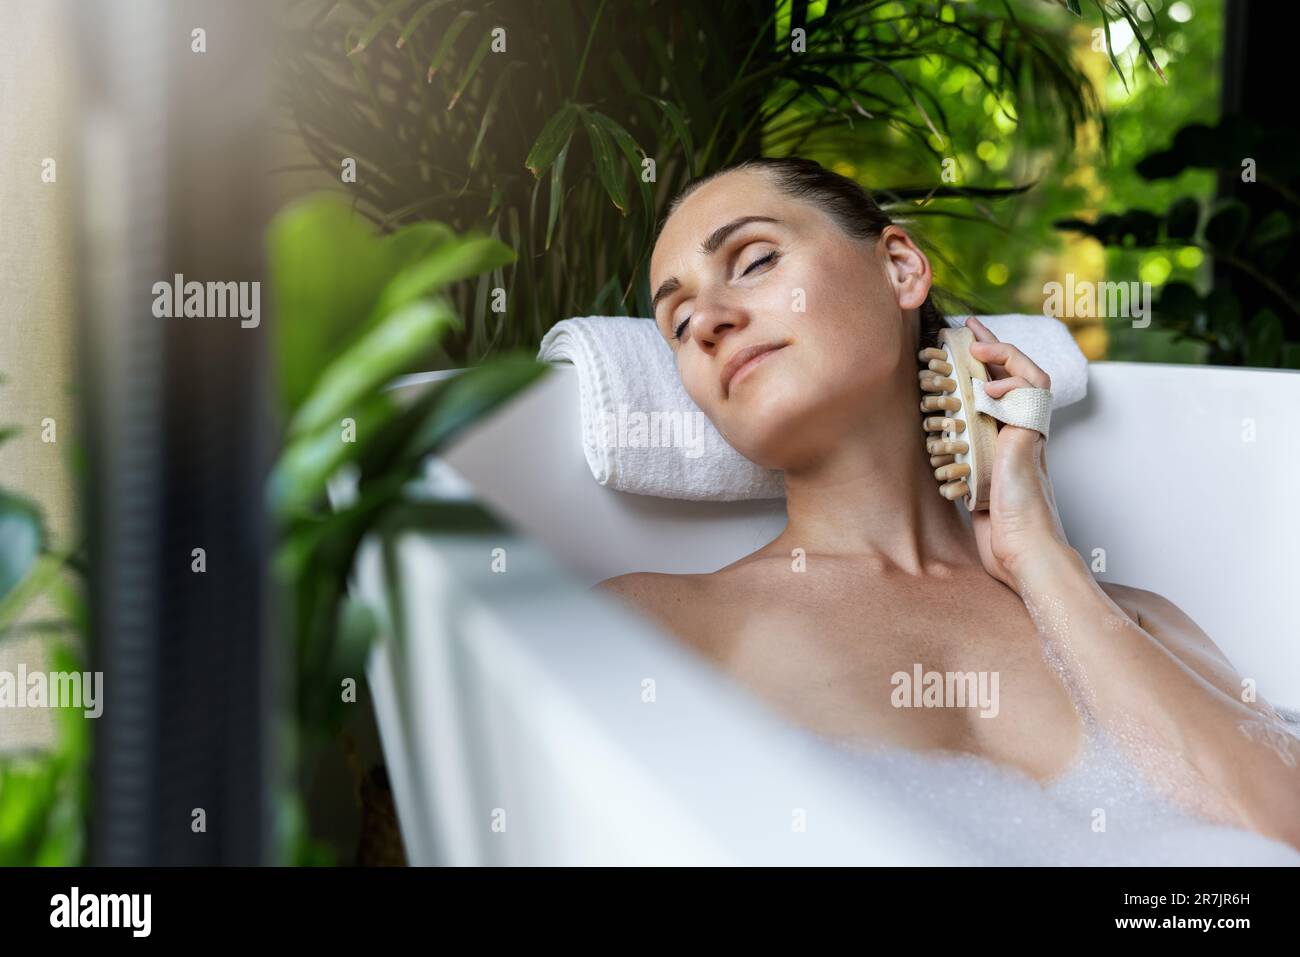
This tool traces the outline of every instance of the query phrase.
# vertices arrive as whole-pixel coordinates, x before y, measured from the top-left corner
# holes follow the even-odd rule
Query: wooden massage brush
[[[927,416],[923,421],[927,451],[943,496],[950,501],[965,496],[968,511],[985,510],[989,507],[991,478],[998,428],[997,422],[992,416],[977,410],[972,380],[988,381],[986,366],[970,355],[970,344],[976,340],[972,331],[964,327],[949,327],[939,332],[940,348],[925,348],[918,355],[923,367],[919,375],[923,396],[920,407]]]
[[[923,348],[917,356],[923,366],[919,374],[927,451],[942,495],[950,501],[963,497],[969,511],[988,510],[991,499],[991,477],[1000,422],[1035,430],[1047,438],[1053,402],[1049,389],[1017,387],[996,400],[985,393],[984,384],[989,381],[985,365],[970,354],[970,345],[976,340],[972,330],[962,326],[945,328],[939,332],[939,347]]]

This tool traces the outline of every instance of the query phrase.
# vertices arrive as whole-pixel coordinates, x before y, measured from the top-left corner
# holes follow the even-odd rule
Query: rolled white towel
[[[584,455],[596,481],[623,492],[683,500],[722,501],[780,498],[785,494],[781,472],[757,467],[728,444],[684,390],[672,352],[650,319],[593,316],[563,320],[547,332],[540,345],[539,359],[555,362],[567,361],[575,365],[579,381]],[[998,339],[1015,344],[1051,376],[1054,409],[1079,401],[1087,392],[1087,362],[1064,324],[1050,317],[1029,315],[979,316]],[[965,317],[948,317],[949,326],[961,326]]]

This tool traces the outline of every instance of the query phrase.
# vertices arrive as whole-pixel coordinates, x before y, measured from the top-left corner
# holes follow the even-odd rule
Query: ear
[[[901,310],[918,309],[924,302],[932,285],[932,273],[928,259],[907,233],[899,226],[891,224],[883,230],[877,244],[877,252],[882,258],[884,267],[893,287]]]

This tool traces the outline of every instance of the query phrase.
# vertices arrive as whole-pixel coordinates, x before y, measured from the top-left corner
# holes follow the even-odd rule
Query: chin
[[[785,469],[792,455],[806,438],[819,417],[818,404],[809,401],[810,397],[791,394],[783,390],[770,389],[760,394],[745,395],[743,404],[738,404],[727,411],[734,428],[721,430],[730,443],[745,457],[764,468]]]

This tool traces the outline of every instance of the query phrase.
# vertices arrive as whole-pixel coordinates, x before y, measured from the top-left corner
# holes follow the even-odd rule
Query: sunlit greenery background
[[[1105,250],[1095,241],[1054,231],[1051,223],[1066,216],[1092,219],[1103,212],[1138,207],[1162,210],[1182,194],[1211,199],[1216,181],[1212,173],[1197,170],[1171,180],[1147,181],[1134,170],[1141,157],[1167,146],[1179,128],[1190,121],[1211,123],[1218,117],[1223,0],[1196,1],[1133,4],[1146,33],[1160,37],[1152,49],[1169,83],[1142,62],[1134,30],[1122,19],[1111,24],[1111,42],[1121,70],[1116,70],[1106,53],[1093,50],[1099,19],[1073,19],[1051,3],[1012,3],[1017,17],[1066,34],[1070,53],[1095,87],[1105,114],[1106,139],[1095,121],[1083,126],[1076,146],[1063,142],[1058,129],[1025,120],[1024,111],[987,91],[972,68],[934,58],[898,65],[899,71],[940,94],[951,125],[948,145],[933,136],[931,146],[956,160],[962,182],[993,186],[1035,183],[1032,189],[997,204],[991,211],[995,222],[930,216],[918,225],[936,245],[950,253],[954,267],[939,270],[941,283],[968,290],[987,313],[1043,311],[1043,284],[1073,272],[1078,280],[1137,279],[1159,285],[1169,278],[1183,278],[1207,285],[1209,267],[1200,249],[1191,245],[1176,251]],[[1158,323],[1137,331],[1128,322],[1068,321],[1088,358],[1161,361],[1204,361],[1204,349],[1196,343],[1177,343]],[[932,169],[900,133],[889,132],[889,149],[864,152],[833,141],[823,153],[814,140],[804,152],[867,184],[898,179],[919,168]]]
[[[1182,280],[1208,290],[1211,264],[1196,243],[1145,250],[1112,248],[1052,224],[1137,207],[1161,213],[1178,197],[1192,197],[1209,207],[1216,177],[1206,169],[1148,182],[1134,169],[1143,156],[1167,147],[1181,126],[1218,119],[1224,0],[1048,0],[856,3],[722,0],[708,7],[651,0],[548,2],[544,0],[491,0],[475,7],[445,0],[300,0],[288,31],[284,93],[295,143],[305,142],[314,162],[290,164],[291,171],[313,168],[384,229],[427,218],[486,231],[519,250],[521,259],[457,293],[468,331],[430,363],[457,366],[508,346],[534,346],[547,327],[567,316],[594,313],[648,314],[644,250],[656,217],[690,176],[752,153],[808,155],[864,183],[928,244],[940,284],[979,312],[1042,312],[1044,281],[1148,280]],[[1207,361],[1204,342],[1183,341],[1162,321],[1137,331],[1125,320],[1066,319],[1089,358]],[[642,190],[632,172],[644,154],[657,161],[657,181]],[[356,156],[362,170],[357,185],[338,182],[342,156]],[[487,290],[506,287],[511,305],[501,316],[487,310]],[[503,25],[514,46],[502,56],[489,48],[492,25]],[[807,31],[807,52],[789,53],[792,27]],[[941,181],[943,160],[955,162],[956,183]],[[1208,361],[1243,361],[1225,352]]]

